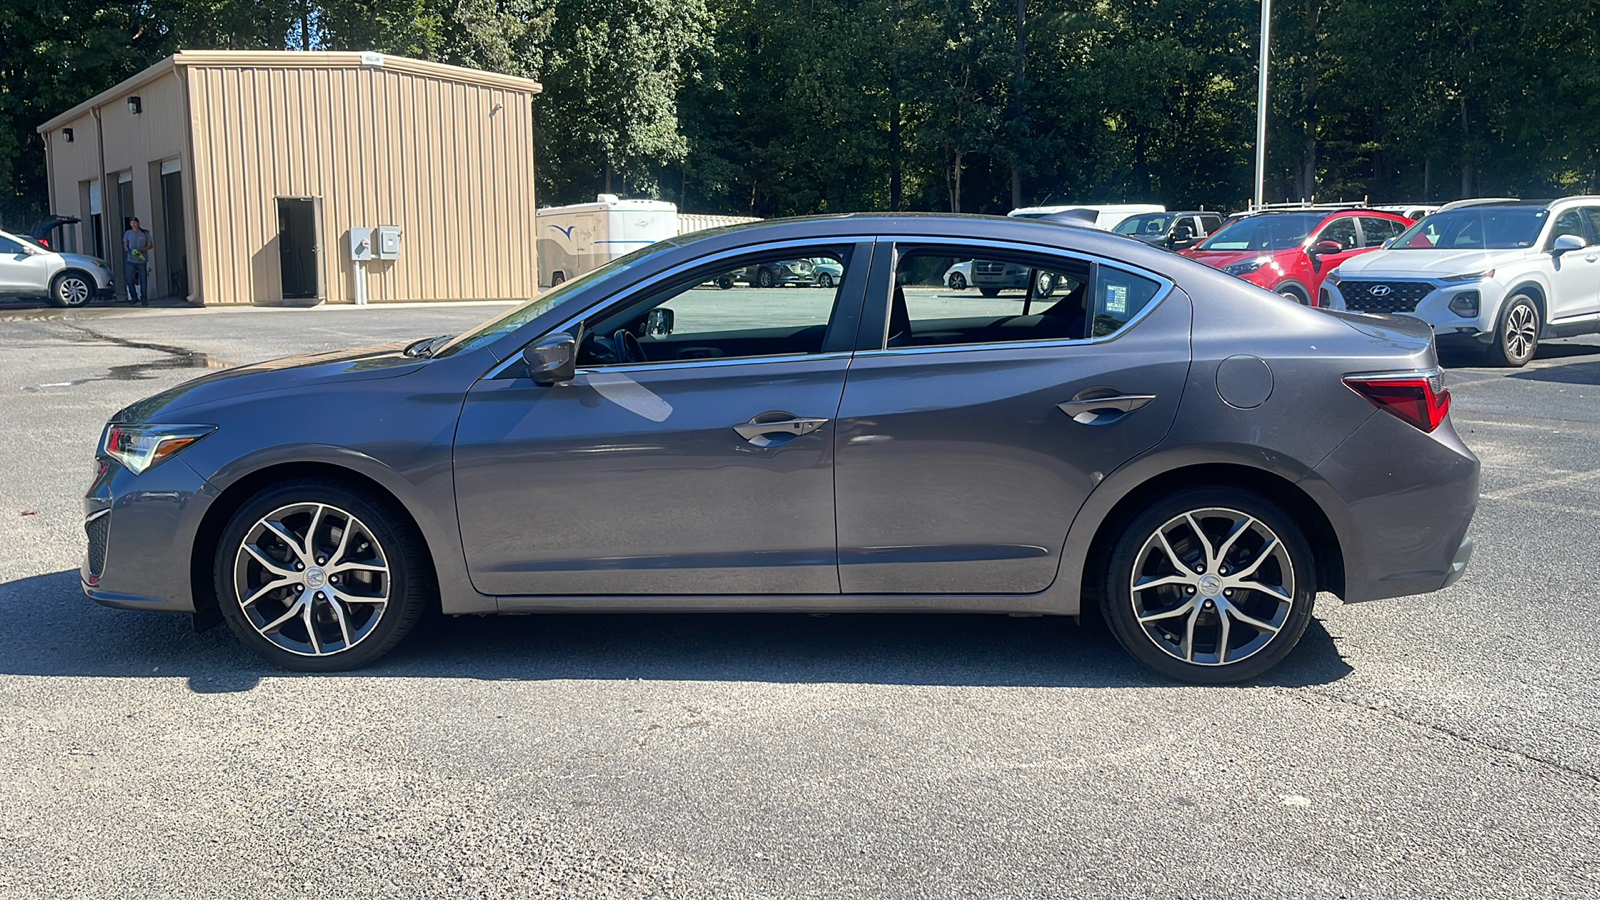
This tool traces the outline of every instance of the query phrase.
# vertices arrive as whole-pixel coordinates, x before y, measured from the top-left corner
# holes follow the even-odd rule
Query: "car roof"
[[[1123,261],[1170,278],[1174,268],[1196,264],[1168,252],[1108,231],[1020,217],[928,212],[863,212],[760,220],[668,238],[661,243],[706,253],[762,241],[822,239],[842,242],[879,237],[891,240],[902,237],[959,243],[974,239],[1028,244]]]

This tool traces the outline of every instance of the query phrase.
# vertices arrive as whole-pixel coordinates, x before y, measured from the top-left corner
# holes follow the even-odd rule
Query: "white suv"
[[[111,294],[113,285],[111,269],[103,260],[86,255],[54,252],[24,238],[0,231],[0,299],[19,298],[40,298],[62,307],[84,306],[97,296]]]
[[[1600,332],[1600,196],[1581,196],[1552,201],[1470,200],[1448,204],[1420,221],[1380,250],[1344,262],[1325,280],[1323,306],[1360,312],[1402,314],[1430,323],[1441,345],[1460,344],[1485,350],[1493,363],[1520,368],[1533,358],[1540,339]]]

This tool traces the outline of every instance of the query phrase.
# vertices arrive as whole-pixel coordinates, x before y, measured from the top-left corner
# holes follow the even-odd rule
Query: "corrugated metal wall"
[[[330,302],[349,302],[353,292],[353,264],[346,259],[349,228],[398,225],[404,234],[400,259],[368,263],[368,289],[371,302],[453,299],[523,299],[535,295],[533,93],[369,67],[304,68],[233,65],[186,66],[192,119],[196,236],[203,274],[199,287],[205,304],[281,302],[283,296],[279,262],[277,198],[315,198],[319,209],[318,267],[321,296]]]

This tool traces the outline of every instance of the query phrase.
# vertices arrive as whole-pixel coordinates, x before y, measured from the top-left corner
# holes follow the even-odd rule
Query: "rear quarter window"
[[[1153,280],[1102,264],[1098,268],[1093,299],[1091,337],[1105,337],[1119,332],[1155,298],[1160,286]]]

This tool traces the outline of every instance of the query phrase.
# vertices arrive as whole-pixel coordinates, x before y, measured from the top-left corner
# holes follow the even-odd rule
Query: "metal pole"
[[[1258,207],[1264,203],[1265,144],[1266,136],[1268,85],[1268,69],[1270,34],[1271,0],[1262,0],[1261,13],[1257,127],[1256,146],[1256,164],[1254,202]]]

